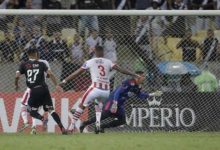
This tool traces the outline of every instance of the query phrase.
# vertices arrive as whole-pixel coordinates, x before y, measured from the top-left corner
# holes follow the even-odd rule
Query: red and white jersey
[[[105,90],[109,90],[110,80],[110,72],[114,65],[115,65],[111,60],[104,58],[93,58],[85,62],[81,68],[84,69],[89,69],[91,75],[92,85],[94,87]]]

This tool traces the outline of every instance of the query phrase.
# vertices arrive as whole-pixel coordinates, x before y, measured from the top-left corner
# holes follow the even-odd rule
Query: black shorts
[[[39,87],[35,88],[32,88],[30,93],[30,97],[28,101],[28,105],[29,109],[33,110],[37,110],[40,106],[43,106],[44,110],[44,111],[53,110],[54,110],[51,96],[48,88],[46,87]]]

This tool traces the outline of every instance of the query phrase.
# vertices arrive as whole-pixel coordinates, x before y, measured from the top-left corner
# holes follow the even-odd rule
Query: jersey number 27
[[[27,70],[27,78],[29,79],[27,79],[29,83],[35,83],[37,75],[38,75],[39,71],[39,69],[34,69],[32,70]]]

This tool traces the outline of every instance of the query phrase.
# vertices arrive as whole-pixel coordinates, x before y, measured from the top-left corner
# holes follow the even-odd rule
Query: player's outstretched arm
[[[85,69],[81,68],[80,68],[71,74],[66,78],[59,84],[61,86],[65,84],[67,82],[74,79],[85,71]]]
[[[53,83],[56,87],[56,89],[58,92],[62,92],[63,90],[57,83],[57,79],[51,70],[49,69],[47,72],[47,76],[48,74],[50,78]]]
[[[18,91],[19,87],[19,83],[20,75],[21,75],[19,71],[16,72],[15,81],[15,90]]]
[[[124,74],[134,76],[135,77],[139,75],[136,75],[136,74],[129,71],[120,67],[121,66],[116,65],[115,66],[114,65],[112,69],[116,70]]]
[[[57,80],[55,76],[51,70],[48,70],[47,72],[47,76],[48,74],[50,78],[54,85],[57,86]]]

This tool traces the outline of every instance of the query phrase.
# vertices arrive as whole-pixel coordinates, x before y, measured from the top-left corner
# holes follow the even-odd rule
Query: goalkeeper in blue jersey
[[[103,120],[109,117],[116,118],[116,119],[108,123],[104,124],[101,125],[100,129],[95,128],[95,133],[104,132],[104,129],[107,128],[116,127],[122,125],[126,123],[125,110],[125,102],[128,100],[132,93],[134,94],[141,99],[145,99],[145,100],[150,96],[161,96],[162,94],[162,92],[161,91],[157,91],[153,93],[147,93],[140,91],[142,90],[141,85],[144,81],[145,79],[144,72],[140,71],[137,71],[136,74],[140,76],[135,78],[134,78],[123,81],[121,85],[116,88],[110,95],[105,104],[101,118],[101,120]],[[82,133],[85,127],[90,124],[95,123],[96,119],[95,117],[94,117],[82,123],[82,125],[80,127],[80,132]]]

